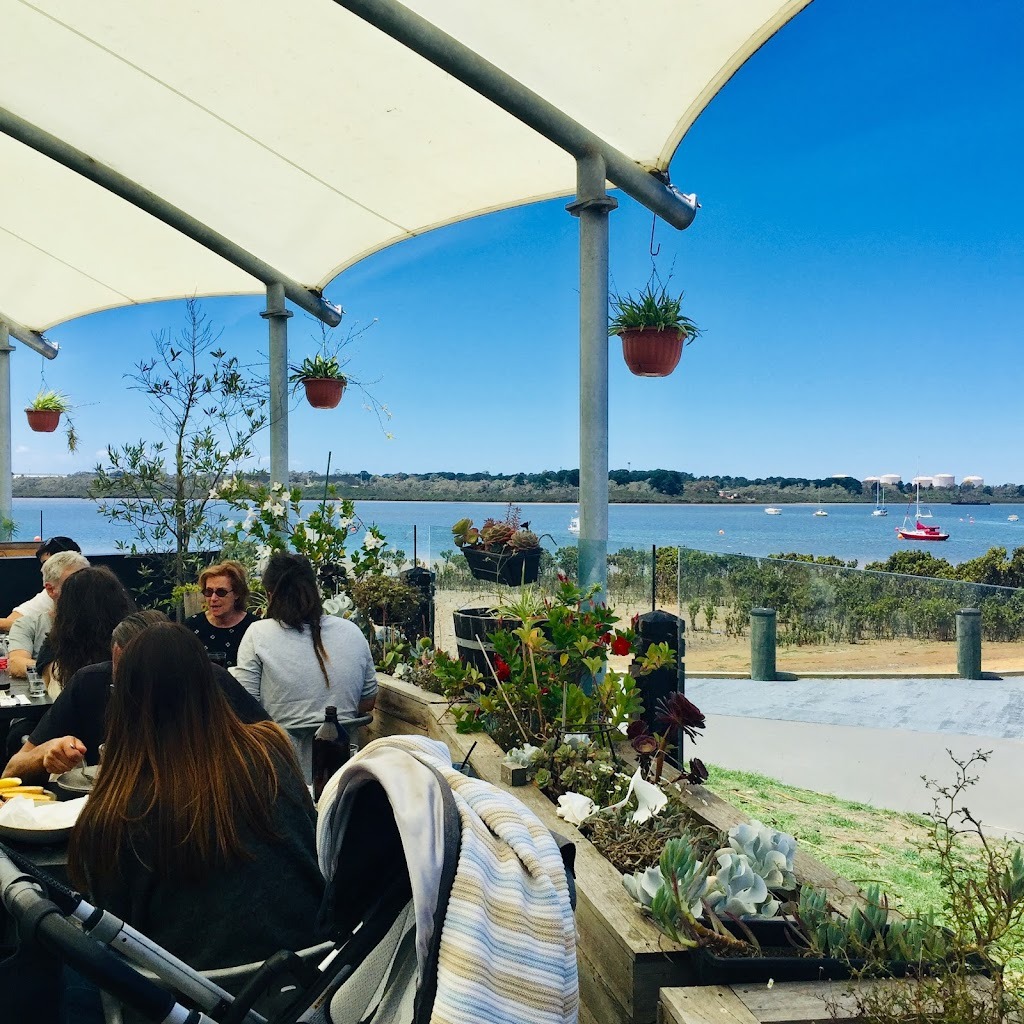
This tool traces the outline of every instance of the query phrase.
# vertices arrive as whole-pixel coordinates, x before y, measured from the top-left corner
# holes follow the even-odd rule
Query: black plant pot
[[[937,965],[890,961],[870,964],[862,958],[845,958],[804,955],[795,944],[792,930],[783,919],[744,921],[761,946],[763,955],[756,957],[719,956],[706,948],[697,949],[694,958],[695,985],[766,984],[771,978],[777,982],[794,981],[844,980],[867,970],[872,975],[899,978],[915,975],[935,973]],[[982,961],[977,956],[969,956],[967,962],[968,970],[985,973]],[[741,929],[731,921],[726,921],[725,926],[737,938],[747,940]]]
[[[510,586],[516,586],[535,582],[539,575],[541,548],[524,551],[489,551],[482,548],[463,547],[462,552],[466,558],[473,577],[479,580],[499,583]]]
[[[484,675],[485,685],[490,685],[492,678],[488,662],[493,666],[494,662],[494,650],[493,645],[488,638],[491,634],[500,630],[510,631],[522,627],[522,621],[513,617],[500,617],[490,608],[479,607],[459,609],[453,612],[454,629],[459,658],[465,663],[474,666]]]

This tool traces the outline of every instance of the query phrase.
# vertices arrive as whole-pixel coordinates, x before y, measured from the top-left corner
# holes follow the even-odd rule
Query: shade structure
[[[128,0],[0,0],[5,63],[0,107],[133,181],[305,286],[320,290],[340,271],[384,246],[477,214],[575,191],[575,159],[514,117],[331,0],[218,0],[217,4]],[[686,130],[734,70],[809,0],[520,0],[504,5],[456,0],[416,0],[407,6],[462,42],[648,170],[664,169]],[[0,315],[36,331],[98,309],[188,295],[261,293],[264,283],[115,195],[6,135],[0,135]]]

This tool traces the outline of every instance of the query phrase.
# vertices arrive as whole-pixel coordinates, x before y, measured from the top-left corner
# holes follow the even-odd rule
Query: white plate
[[[39,829],[19,828],[0,824],[0,837],[21,842],[40,845],[59,843],[66,840],[70,835],[73,826],[54,829]]]

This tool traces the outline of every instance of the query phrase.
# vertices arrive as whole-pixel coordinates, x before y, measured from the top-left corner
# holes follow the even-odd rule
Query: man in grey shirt
[[[50,631],[53,621],[53,610],[41,610],[20,617],[12,624],[8,639],[9,655],[9,671],[12,678],[24,678],[28,667],[33,666],[43,641]],[[79,553],[72,551],[62,551],[47,558],[42,567],[43,585],[52,602],[56,602],[63,582],[73,573],[90,565],[89,560]]]

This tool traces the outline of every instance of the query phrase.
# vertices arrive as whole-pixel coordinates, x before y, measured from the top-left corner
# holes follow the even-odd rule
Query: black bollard
[[[655,610],[638,616],[636,649],[630,671],[636,680],[645,706],[644,719],[652,733],[660,728],[655,723],[658,703],[676,691],[685,692],[685,670],[684,666],[685,644],[682,636],[686,625],[677,615],[661,610]],[[643,675],[639,675],[639,661],[647,652],[650,646],[664,642],[677,653],[676,664]]]

